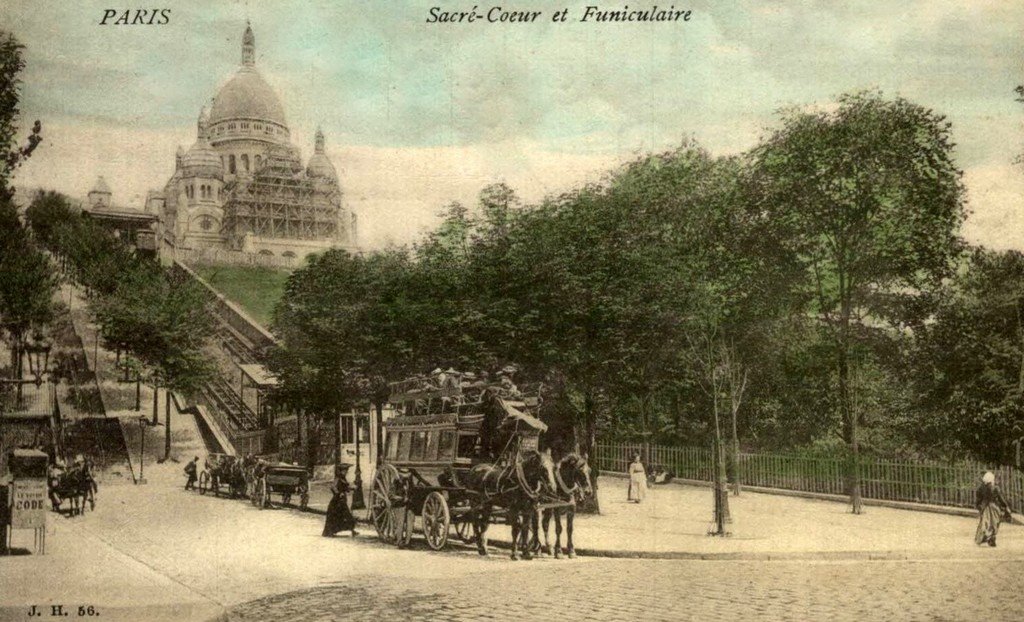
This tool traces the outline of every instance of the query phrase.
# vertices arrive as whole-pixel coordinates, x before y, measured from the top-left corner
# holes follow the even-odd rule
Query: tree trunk
[[[334,449],[335,457],[334,464],[341,464],[341,447],[342,443],[341,430],[341,414],[335,414],[333,429],[334,433]],[[357,456],[357,470],[358,468],[358,454]]]
[[[158,425],[158,410],[159,388],[159,384],[154,378],[153,387],[154,390],[153,395],[153,414],[152,425],[154,426]]]
[[[164,460],[166,461],[170,459],[171,447],[171,395],[169,389],[165,389],[165,455]]]
[[[713,380],[714,393],[713,398],[713,411],[715,432],[713,457],[714,461],[714,473],[713,477],[715,498],[715,516],[718,535],[725,535],[724,523],[731,521],[728,503],[728,497],[725,484],[726,476],[725,463],[718,405],[718,388],[717,380]]]
[[[732,435],[731,442],[731,459],[733,494],[738,496],[741,491],[739,460],[739,447],[737,425],[738,412],[739,406],[734,396],[732,396],[730,406],[732,423],[731,430]]]
[[[379,466],[383,461],[385,446],[385,440],[383,434],[383,427],[382,423],[384,402],[377,402],[375,405],[377,417],[376,420],[376,428],[374,432],[376,439],[376,462]]]
[[[585,430],[584,449],[591,467],[591,471],[593,494],[591,498],[584,501],[579,510],[581,513],[600,514],[600,507],[598,498],[599,474],[596,457],[596,417],[595,406],[592,394],[588,392],[584,399],[584,420]]]
[[[840,341],[837,361],[839,381],[840,405],[844,426],[844,439],[849,448],[849,452],[847,468],[848,486],[852,512],[856,514],[862,514],[862,505],[860,483],[859,460],[858,424],[856,414],[851,404],[849,357],[849,339],[850,307],[849,303],[844,301],[841,312]]]
[[[307,453],[307,467],[311,472],[315,467],[320,441],[320,427],[317,417],[307,413],[307,443],[306,447]]]

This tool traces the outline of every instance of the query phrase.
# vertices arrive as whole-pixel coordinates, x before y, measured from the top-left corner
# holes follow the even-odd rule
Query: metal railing
[[[1012,467],[993,467],[977,462],[901,461],[862,457],[860,461],[861,489],[863,498],[973,508],[975,492],[984,471],[992,471],[1005,498],[1015,511],[1024,511],[1024,473]],[[738,456],[738,473],[741,484],[806,492],[842,495],[848,494],[846,475],[847,460],[842,457],[813,457],[768,453],[741,452]],[[706,481],[712,481],[712,454],[711,449],[649,445],[648,468],[663,468],[678,478]],[[634,453],[643,453],[643,444],[621,444],[599,443],[596,448],[596,464],[601,470],[625,473]]]

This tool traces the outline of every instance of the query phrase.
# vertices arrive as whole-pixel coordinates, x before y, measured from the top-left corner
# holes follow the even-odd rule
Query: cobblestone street
[[[113,485],[102,488],[96,511],[74,519],[52,516],[47,554],[3,558],[0,564],[0,620],[26,620],[30,608],[96,606],[105,620],[481,620],[491,619],[600,620],[762,619],[767,620],[1004,620],[1017,619],[1024,606],[1024,560],[1013,547],[975,547],[970,541],[973,519],[953,518],[962,528],[966,545],[960,550],[943,550],[941,558],[913,561],[850,559],[846,561],[720,560],[539,559],[512,563],[504,550],[494,548],[492,558],[480,558],[473,549],[455,546],[441,553],[431,553],[417,536],[408,551],[380,544],[369,525],[361,525],[359,538],[321,538],[322,516],[290,509],[258,510],[247,502],[182,491],[181,463],[147,466],[148,486]],[[581,541],[597,539],[604,530],[582,523]],[[1006,527],[1006,543],[1019,539],[1018,527]],[[743,548],[746,541],[739,536],[729,546]],[[831,528],[833,538],[845,538],[841,529]],[[24,535],[20,533],[15,545],[27,547]],[[54,590],[53,576],[61,576],[60,589]]]
[[[223,619],[233,621],[392,620],[662,620],[666,621],[726,619],[765,620],[1018,620],[1024,603],[1024,561],[847,562],[751,562],[609,560],[584,564],[568,561],[540,560],[490,573],[449,580],[402,580],[379,576],[354,577],[343,585],[321,587],[257,600],[232,609]]]

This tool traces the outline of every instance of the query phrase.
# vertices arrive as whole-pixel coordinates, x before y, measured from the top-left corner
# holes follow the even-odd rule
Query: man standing
[[[197,468],[198,456],[197,456],[185,466],[184,471],[188,477],[188,479],[185,485],[185,490],[194,489],[194,484],[197,479]]]

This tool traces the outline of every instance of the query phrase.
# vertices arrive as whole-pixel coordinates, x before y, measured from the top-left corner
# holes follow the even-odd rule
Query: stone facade
[[[298,150],[291,142],[291,135],[280,99],[255,67],[255,39],[251,27],[247,26],[242,40],[242,63],[235,75],[217,93],[210,108],[204,106],[198,117],[196,142],[187,150],[178,147],[174,173],[162,191],[153,191],[147,198],[147,209],[161,214],[165,237],[180,249],[217,249],[301,259],[308,254],[335,247],[357,250],[356,217],[346,206],[335,168],[325,153],[323,132],[316,131],[314,154],[303,168]]]

